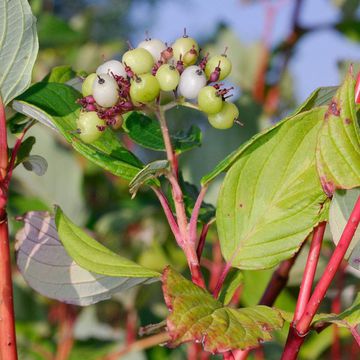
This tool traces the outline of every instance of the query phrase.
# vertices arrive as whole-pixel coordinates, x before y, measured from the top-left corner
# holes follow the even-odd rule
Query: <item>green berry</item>
[[[179,83],[180,75],[178,71],[173,65],[168,64],[164,64],[159,67],[159,68],[156,73],[156,79],[158,80],[160,87],[161,90],[166,91],[171,91],[175,89],[178,85]]]
[[[130,91],[130,96],[133,102],[138,103],[147,103],[152,101],[156,99],[160,92],[160,86],[158,81],[155,76],[151,75],[150,73],[146,73],[135,77],[131,82]]]
[[[91,143],[97,140],[101,136],[103,132],[98,129],[98,126],[105,126],[105,121],[99,118],[96,112],[81,112],[77,121],[77,126],[80,131],[80,135],[79,135],[83,142],[87,143]]]
[[[230,74],[232,67],[231,61],[228,59],[226,55],[216,55],[218,56],[211,57],[208,61],[205,68],[205,72],[207,77],[209,78],[212,73],[213,72],[214,72],[216,67],[218,67],[220,62],[220,70],[219,81],[224,79]]]
[[[222,97],[218,94],[216,89],[212,86],[204,86],[200,91],[198,97],[198,105],[200,110],[208,114],[215,114],[221,111],[221,110],[223,106],[223,102]]]
[[[154,64],[154,60],[153,57],[149,51],[143,48],[136,48],[126,52],[123,56],[122,60],[123,64],[130,67],[135,74],[140,75],[146,73],[151,72],[152,68]]]
[[[183,59],[185,55],[186,54],[190,52],[190,50],[194,49],[198,55],[199,51],[199,47],[197,43],[194,39],[190,37],[184,36],[185,37],[178,38],[172,45],[173,52],[173,56],[175,60],[176,61],[180,59],[180,57]],[[187,65],[191,65],[189,64],[184,64]]]
[[[217,129],[228,129],[232,127],[239,114],[238,108],[233,103],[225,102],[224,101],[223,107],[221,111],[213,115],[209,115],[208,118],[209,121],[212,126]]]
[[[82,84],[82,95],[85,97],[93,94],[93,84],[96,78],[97,78],[97,74],[95,73],[90,73],[85,79]]]

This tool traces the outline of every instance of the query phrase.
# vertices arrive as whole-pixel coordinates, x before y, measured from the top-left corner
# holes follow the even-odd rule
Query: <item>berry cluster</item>
[[[123,54],[122,61],[112,60],[106,62],[99,66],[95,72],[86,77],[82,86],[83,97],[79,101],[83,108],[80,114],[77,124],[80,135],[83,141],[89,143],[94,141],[101,136],[101,133],[108,125],[116,129],[122,126],[123,119],[122,114],[132,110],[141,110],[159,98],[160,92],[174,92],[175,98],[197,100],[198,108],[206,114],[211,125],[218,129],[228,129],[233,125],[239,114],[236,106],[232,103],[226,101],[227,95],[232,88],[228,89],[223,88],[217,81],[221,81],[229,75],[232,65],[225,53],[221,55],[199,57],[199,47],[196,41],[184,33],[183,37],[179,38],[170,46],[158,39],[147,39],[141,42],[137,48],[132,48]]]

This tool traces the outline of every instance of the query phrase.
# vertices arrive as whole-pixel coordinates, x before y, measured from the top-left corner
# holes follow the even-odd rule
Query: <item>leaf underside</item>
[[[348,189],[360,186],[360,148],[359,127],[357,121],[354,90],[355,88],[355,80],[349,72],[342,86],[338,90],[327,109],[319,135],[316,156],[318,171],[324,191],[330,196],[334,193],[335,189]]]
[[[116,293],[120,291],[125,291],[134,286],[154,281],[153,279],[145,277],[145,278],[114,277],[98,274],[87,270],[79,266],[68,254],[59,240],[53,216],[46,212],[36,212],[32,211],[27,213],[22,219],[25,226],[16,233],[16,253],[17,265],[24,278],[31,287],[44,296],[58,300],[67,303],[78,305],[85,306],[110,298],[112,294]]]
[[[230,350],[244,349],[258,345],[259,341],[266,341],[271,340],[270,332],[282,328],[284,322],[280,314],[277,310],[264,306],[256,306],[239,309],[228,308],[212,297],[208,292],[192,283],[174,270],[169,267],[163,272],[163,290],[166,303],[171,313],[167,319],[167,326],[170,337],[169,346],[174,347],[189,341],[201,342],[205,350],[214,353],[223,353]]]
[[[330,229],[334,243],[338,244],[339,241],[344,229],[357,200],[360,195],[360,187],[348,190],[336,190],[331,201],[329,212],[329,221]],[[358,228],[345,255],[345,259],[347,259],[349,265],[358,270],[360,270],[360,228]]]
[[[36,29],[36,20],[32,14],[30,6],[27,0],[6,0],[0,2],[0,95],[5,105],[22,92],[29,86],[31,80],[32,70],[38,51],[38,39]]]
[[[315,165],[315,150],[318,132],[327,107],[319,107],[309,111],[301,113],[291,118],[259,137],[244,149],[235,163],[228,172],[222,185],[219,196],[217,214],[217,224],[222,253],[225,258],[232,266],[244,269],[260,269],[273,267],[283,260],[292,256],[298,249],[306,237],[321,219],[326,197],[320,183]]]
[[[86,158],[108,171],[127,180],[131,180],[143,166],[141,162],[130,152],[122,146],[115,134],[110,130],[106,130],[100,139],[91,144],[87,144],[81,141],[75,131],[77,127],[76,124],[80,109],[76,102],[80,95],[76,90],[64,84],[40,82],[31,87],[14,101],[13,105],[16,110],[30,116],[43,123],[58,130],[73,147]]]

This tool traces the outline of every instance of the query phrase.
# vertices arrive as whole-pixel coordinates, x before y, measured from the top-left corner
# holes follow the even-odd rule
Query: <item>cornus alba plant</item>
[[[33,211],[19,217],[25,224],[16,237],[17,265],[28,284],[43,295],[68,303],[85,306],[107,299],[115,293],[158,281],[162,283],[164,301],[169,311],[166,322],[143,329],[152,345],[160,343],[173,348],[187,342],[193,349],[190,357],[220,354],[226,359],[245,359],[249,350],[258,347],[288,324],[289,331],[282,359],[295,359],[306,336],[314,330],[319,331],[332,324],[347,328],[359,344],[359,293],[350,307],[340,314],[318,314],[319,307],[342,262],[358,270],[360,261],[358,237],[354,235],[360,219],[360,204],[358,188],[360,184],[360,143],[357,113],[360,96],[360,85],[350,70],[341,86],[316,89],[305,102],[289,116],[242,145],[202,178],[198,192],[183,180],[178,160],[181,154],[200,145],[201,130],[195,126],[184,132],[181,140],[169,131],[165,112],[180,105],[205,112],[211,125],[218,129],[230,129],[239,116],[237,107],[227,100],[229,90],[219,83],[231,73],[231,63],[225,54],[201,54],[198,43],[186,34],[169,45],[157,39],[147,39],[125,53],[121,60],[108,60],[82,81],[81,93],[72,86],[76,81],[62,83],[63,74],[73,74],[69,68],[57,68],[42,81],[27,88],[37,49],[37,40],[32,16],[26,1],[14,0],[2,4],[0,23],[6,23],[5,50],[0,49],[0,64],[9,64],[0,80],[2,102],[0,108],[0,215],[0,287],[0,359],[16,359],[16,353],[6,208],[9,184],[14,168],[22,162],[29,168],[45,171],[44,162],[30,155],[32,141],[23,137],[36,120],[59,132],[76,151],[108,172],[128,181],[130,193],[135,196],[141,186],[152,190],[162,207],[175,241],[186,257],[190,275],[186,277],[168,265],[159,273],[111,251],[91,237],[56,207],[54,214]],[[303,256],[302,249],[307,241],[310,248],[294,313],[273,307],[274,301],[285,286],[290,269],[296,260]],[[242,285],[242,272],[276,267],[274,274],[257,306],[239,307],[239,289]],[[216,228],[224,266],[215,278],[216,284],[211,287],[200,264],[209,227]],[[121,141],[117,131],[124,131],[132,141],[141,147],[164,152],[164,158],[144,165]],[[325,229],[328,224],[335,244],[327,265],[319,280],[313,283]],[[9,104],[25,117],[10,119],[9,124],[18,135],[15,146],[8,150],[4,107]],[[203,202],[207,190],[221,173],[225,173],[216,208]],[[12,38],[14,22],[6,21],[15,13],[21,15],[28,27],[25,37]],[[16,58],[20,48],[28,54],[11,63],[7,61],[9,54]],[[167,185],[172,190],[168,193],[164,190]],[[24,76],[19,78],[19,66]]]

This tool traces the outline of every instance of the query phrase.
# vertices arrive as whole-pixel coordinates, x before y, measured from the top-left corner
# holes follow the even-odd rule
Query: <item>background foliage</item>
[[[184,25],[192,34],[192,24],[205,50],[221,52],[223,44],[228,45],[234,68],[231,81],[240,90],[235,94],[243,126],[228,132],[220,132],[209,127],[205,119],[190,109],[174,110],[170,112],[170,124],[176,129],[197,125],[204,133],[201,147],[182,157],[183,179],[196,183],[224,157],[261,129],[267,127],[295,109],[305,91],[297,70],[299,62],[315,62],[302,76],[311,78],[321,49],[309,48],[306,42],[322,33],[338,37],[345,50],[337,59],[338,73],[332,69],[324,69],[325,77],[337,80],[331,83],[319,83],[314,86],[337,85],[350,61],[356,68],[360,55],[358,46],[360,39],[359,2],[350,0],[304,2],[303,6],[292,20],[293,5],[290,1],[231,1],[223,7],[238,9],[237,22],[245,21],[243,13],[252,9],[263,16],[245,31],[226,20],[214,23],[212,29],[199,30],[195,20],[189,19],[186,24],[172,22],[170,7],[173,1],[140,0],[60,1],[32,0],[31,5],[38,22],[40,50],[33,76],[33,82],[43,79],[54,66],[71,64],[75,71],[92,71],[104,59],[119,57],[127,47],[126,40],[137,42],[146,29],[154,29],[154,35],[170,41],[181,33]],[[176,247],[156,199],[150,192],[140,189],[141,195],[130,200],[127,183],[103,171],[72,150],[59,135],[38,124],[29,133],[37,138],[32,152],[47,158],[48,170],[41,178],[20,167],[15,170],[9,205],[10,218],[30,210],[50,210],[54,203],[59,204],[66,214],[78,224],[91,229],[98,240],[114,251],[119,252],[156,271],[161,271],[167,263],[180,272],[186,268],[184,256]],[[21,359],[51,359],[66,346],[72,346],[70,359],[98,359],[124,348],[136,338],[137,326],[160,322],[167,314],[159,283],[133,289],[102,303],[85,308],[56,303],[31,291],[14,268],[16,317]],[[244,270],[241,305],[256,305],[271,275],[272,270],[248,271]],[[330,326],[315,338],[310,336],[300,352],[300,359],[329,359],[335,328]],[[289,285],[274,304],[286,310],[293,310],[303,267],[300,257],[291,272]],[[162,346],[151,349],[127,354],[121,359],[185,359],[185,347],[170,351]],[[335,299],[340,280],[345,283],[342,299],[343,308],[347,307],[352,294],[359,290],[359,273],[355,270],[333,284],[332,295]],[[275,341],[264,346],[266,359],[278,359],[287,333],[286,329],[277,333]],[[204,267],[214,266],[218,258],[217,234],[211,229],[209,243],[205,250]],[[317,23],[302,22],[301,12],[315,11],[322,7],[329,9],[336,15],[329,21],[318,15]],[[124,134],[125,141],[141,160],[148,162],[159,158],[158,152],[141,150]],[[338,328],[345,356],[354,352],[349,333]],[[187,0],[179,7],[189,16],[189,9],[197,7],[196,1]],[[215,204],[220,178],[206,200]],[[271,24],[270,4],[280,7]],[[318,268],[320,274],[326,262],[326,249]],[[20,225],[12,219],[11,230],[13,236]],[[263,29],[257,38],[250,34],[258,28]],[[331,306],[330,301],[323,306],[328,310]],[[323,44],[331,47],[324,37]],[[331,245],[330,241],[327,246],[330,253]]]

